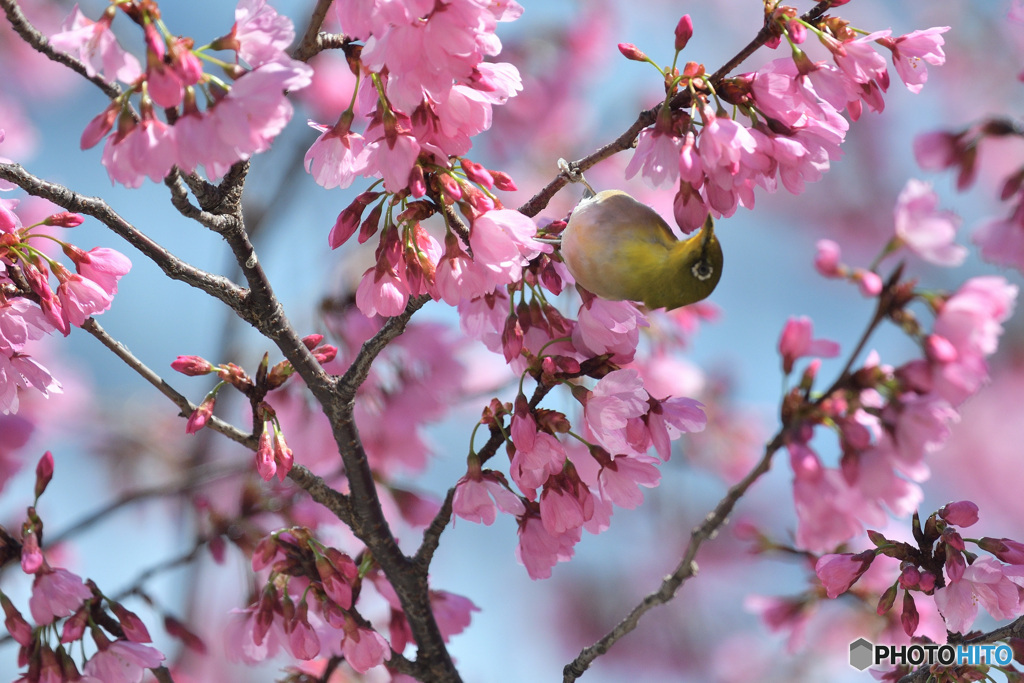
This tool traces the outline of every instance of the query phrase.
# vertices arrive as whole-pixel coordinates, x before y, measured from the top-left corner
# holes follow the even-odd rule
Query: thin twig
[[[131,504],[154,498],[178,495],[210,482],[229,476],[242,474],[250,470],[251,466],[247,462],[243,467],[236,463],[226,466],[208,467],[201,471],[191,471],[184,480],[170,485],[161,485],[130,490],[122,494],[116,499],[90,513],[56,535],[46,537],[46,546],[56,545],[100,521],[112,513]]]
[[[339,393],[343,401],[353,400],[356,392],[366,379],[373,361],[388,344],[403,333],[411,317],[431,298],[427,294],[410,298],[405,309],[402,313],[387,320],[376,334],[364,343],[350,366],[338,380],[337,384]]]
[[[138,374],[178,406],[182,417],[188,417],[197,408],[188,399],[173,388],[166,381],[137,358],[126,346],[109,335],[92,317],[83,323],[81,328],[94,336]],[[257,445],[257,440],[254,436],[239,429],[212,415],[206,426],[218,432],[254,451]]]
[[[690,539],[680,562],[674,571],[663,580],[658,590],[648,595],[611,631],[591,646],[586,648],[570,663],[563,669],[563,683],[570,683],[582,676],[596,658],[604,653],[621,638],[636,628],[641,617],[652,608],[672,600],[679,588],[689,579],[696,575],[698,569],[695,558],[703,543],[713,538],[724,524],[735,505],[755,481],[769,471],[773,454],[783,445],[783,433],[779,432],[766,447],[764,455],[754,468],[739,482],[732,487],[700,525],[691,532]]]

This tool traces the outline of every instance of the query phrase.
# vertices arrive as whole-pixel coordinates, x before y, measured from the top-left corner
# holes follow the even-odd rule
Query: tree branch
[[[581,159],[570,163],[570,167],[582,172],[619,152],[632,148],[637,137],[641,131],[654,123],[660,105],[639,114],[635,122],[620,136],[591,154]],[[747,45],[708,78],[712,88],[717,89],[721,82],[733,70],[758,50],[772,35],[770,28],[765,25]],[[561,173],[518,209],[522,214],[533,217],[547,206],[551,199],[569,180]],[[811,23],[821,17],[831,6],[833,0],[823,0],[801,17]],[[672,110],[690,106],[691,96],[689,92],[684,91],[675,96],[670,103]]]
[[[658,590],[648,595],[610,632],[593,645],[584,649],[563,671],[563,683],[570,683],[582,676],[596,658],[604,653],[621,638],[636,628],[641,617],[653,607],[670,602],[685,581],[696,575],[698,569],[695,558],[703,543],[714,538],[725,523],[734,506],[756,480],[769,471],[772,457],[783,444],[783,432],[779,432],[766,447],[764,455],[754,468],[739,482],[731,488],[702,523],[691,532],[690,540],[676,569],[663,580]]]
[[[431,298],[427,294],[410,298],[404,311],[397,316],[389,318],[375,335],[365,342],[347,370],[337,381],[339,397],[344,401],[350,401],[354,399],[356,392],[366,379],[373,362],[388,344],[403,333],[411,317]]]
[[[304,35],[292,53],[294,59],[305,62],[309,60],[323,49],[319,34],[332,0],[319,0],[312,13]]]
[[[188,418],[196,408],[188,399],[173,388],[165,380],[139,360],[126,346],[109,335],[93,318],[88,318],[80,328],[90,333],[122,360],[133,370],[178,406],[180,410],[179,415]],[[211,416],[206,426],[218,432],[254,451],[257,445],[257,438],[225,422],[215,416]]]
[[[17,185],[33,196],[41,197],[69,211],[84,214],[97,219],[155,263],[171,279],[184,282],[222,301],[232,308],[237,308],[246,292],[230,280],[195,267],[171,254],[168,250],[137,229],[98,197],[85,197],[62,185],[46,181],[33,175],[17,164],[0,164],[0,177]]]
[[[23,40],[38,52],[55,62],[62,64],[78,73],[98,87],[112,100],[122,94],[121,88],[115,83],[107,81],[97,74],[90,76],[83,62],[65,53],[55,50],[44,35],[29,22],[15,0],[0,0],[0,4],[13,28]]]

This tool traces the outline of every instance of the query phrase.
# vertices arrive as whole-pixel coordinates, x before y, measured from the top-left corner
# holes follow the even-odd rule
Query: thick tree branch
[[[291,54],[294,59],[305,62],[310,59],[323,49],[320,37],[320,31],[332,0],[318,0],[317,4],[313,10],[309,22],[301,40]]]

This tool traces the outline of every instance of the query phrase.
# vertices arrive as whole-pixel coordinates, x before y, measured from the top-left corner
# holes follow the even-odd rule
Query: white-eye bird
[[[601,297],[612,300],[642,301],[648,308],[673,309],[700,301],[710,295],[720,280],[723,264],[723,253],[710,215],[697,233],[685,240],[678,240],[662,217],[650,207],[619,190],[606,190],[584,198],[574,210],[561,236],[561,254],[567,268],[580,286]]]

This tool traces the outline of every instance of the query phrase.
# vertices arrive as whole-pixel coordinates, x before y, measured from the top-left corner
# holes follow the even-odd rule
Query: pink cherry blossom
[[[120,278],[127,274],[131,268],[131,262],[126,256],[115,250],[102,247],[96,247],[84,253],[86,258],[75,259],[76,269],[81,276],[94,282],[111,297],[118,292],[117,283]]]
[[[623,301],[610,301],[595,297],[581,305],[578,315],[578,323],[573,329],[572,337],[574,346],[581,352],[593,357],[611,353],[613,362],[620,364],[628,363],[633,359],[639,339],[640,329],[650,326],[647,319],[632,303]]]
[[[356,303],[359,309],[365,316],[372,317],[378,315],[389,317],[397,315],[403,311],[408,301],[409,293],[396,273],[389,268],[381,268],[369,268],[364,274],[356,290]]]
[[[880,38],[887,38],[892,32],[888,30],[883,30],[859,37],[851,41],[845,42],[832,50],[834,59],[837,65],[841,69],[855,82],[861,84],[877,82],[883,91],[888,88],[888,76],[884,57],[876,51],[872,44]]]
[[[97,283],[78,274],[69,274],[61,283],[56,293],[62,305],[62,312],[65,320],[72,325],[80,327],[90,316],[106,311],[111,307],[112,297]]]
[[[679,177],[680,169],[680,157],[684,140],[668,131],[661,131],[657,125],[641,131],[638,137],[635,150],[625,170],[625,178],[630,179],[639,171],[647,184],[654,188],[673,186]]]
[[[430,595],[430,604],[439,628],[445,641],[449,641],[450,637],[464,631],[470,624],[473,612],[481,611],[472,601],[463,596],[441,590],[431,590]]]
[[[933,377],[935,391],[954,405],[958,405],[975,392],[988,378],[988,367],[985,358],[995,352],[1002,329],[1001,323],[1007,319],[1012,311],[1018,288],[997,275],[971,278],[943,305],[936,318],[933,332],[949,342],[956,351],[956,361],[935,365]]]
[[[546,484],[540,499],[540,514],[543,525],[554,537],[582,527],[594,515],[594,501],[589,489],[577,481],[575,486],[566,485],[563,477],[559,477]]]
[[[99,22],[95,22],[83,16],[77,3],[62,25],[62,31],[49,37],[50,44],[57,50],[71,54],[81,60],[89,76],[101,74],[108,79],[114,79],[126,83],[132,83],[143,74],[137,59],[122,49],[110,29],[113,13],[105,13]]]
[[[235,11],[235,24],[232,30],[232,35],[237,42],[237,50],[240,57],[254,69],[266,63],[280,60],[294,40],[295,34],[293,25],[289,18],[279,14],[264,0],[240,0]]]
[[[630,419],[640,417],[648,413],[648,394],[644,389],[638,371],[634,369],[621,369],[612,372],[600,379],[586,400],[584,416],[588,428],[598,442],[613,455],[634,452],[627,441],[626,429]]]
[[[978,227],[971,239],[980,248],[982,257],[987,261],[994,264],[1008,266],[1024,271],[1024,202],[1016,207],[1008,217],[988,219]]]
[[[93,596],[92,592],[85,585],[80,577],[62,568],[52,569],[45,567],[36,576],[33,583],[29,606],[34,620],[37,625],[51,624],[55,619],[69,616],[78,610],[84,600]]]
[[[225,630],[225,648],[229,661],[253,664],[261,662],[276,655],[286,638],[280,619],[273,619],[257,640],[256,636],[259,628],[257,604],[243,610],[232,610],[232,614]]]
[[[351,633],[347,633],[342,643],[342,651],[346,660],[353,669],[359,673],[364,673],[372,667],[377,666],[390,659],[391,649],[383,637],[375,631],[359,627]]]
[[[530,490],[538,488],[552,475],[561,472],[567,456],[564,446],[555,436],[547,432],[538,430],[537,423],[527,408],[526,412],[517,411],[513,417],[510,428],[510,433],[515,449],[509,473],[522,490]]]
[[[651,399],[651,407],[646,417],[647,425],[652,442],[657,452],[663,461],[667,461],[671,454],[671,441],[675,440],[683,433],[694,433],[704,431],[708,420],[703,409],[704,405],[694,399],[682,397],[672,397],[662,400]]]
[[[46,317],[40,308],[27,298],[20,297],[7,300],[5,304],[0,305],[0,352],[17,352],[22,350],[28,342],[37,340],[54,330],[54,326]]]
[[[92,656],[83,669],[86,676],[105,683],[141,683],[145,674],[145,669],[158,667],[165,658],[161,652],[150,646],[123,640],[116,640]]]
[[[496,518],[496,510],[519,516],[525,513],[525,508],[518,496],[508,489],[495,473],[488,471],[481,472],[477,478],[468,473],[457,482],[451,510],[456,515],[473,522],[492,525]]]
[[[1021,574],[989,557],[981,557],[965,569],[961,578],[952,578],[947,585],[935,591],[934,598],[950,632],[965,633],[969,631],[977,615],[979,602],[995,619],[1006,620],[1016,618],[1024,609],[1020,602],[1020,588],[1024,581]]]
[[[645,456],[636,456],[616,455],[608,465],[602,467],[598,474],[598,487],[603,498],[625,509],[634,509],[643,502],[643,493],[639,487],[653,488],[657,486],[660,480],[660,472],[655,465],[656,460]]]
[[[322,132],[307,152],[304,159],[306,172],[311,174],[316,182],[327,189],[338,187],[347,188],[366,168],[368,154],[364,147],[364,141],[362,135],[345,130],[339,130],[337,126],[331,128],[310,122],[310,126]]]
[[[813,329],[813,323],[808,317],[802,316],[798,318],[789,318],[783,330],[779,343],[779,351],[783,359],[783,369],[786,374],[791,373],[795,361],[799,358],[808,356],[829,358],[837,356],[840,350],[839,345],[835,342],[822,339],[812,339]]]
[[[0,351],[0,414],[18,413],[19,403],[19,389],[33,388],[41,393],[44,397],[48,397],[50,393],[63,393],[62,384],[52,376],[49,370],[33,358],[25,354],[15,353],[10,356],[8,352]]]
[[[385,136],[378,137],[365,145],[366,155],[366,169],[384,180],[384,188],[391,192],[398,192],[406,188],[409,184],[411,171],[419,155],[421,148],[419,142],[411,135],[406,133],[395,136],[393,141],[389,141]]]
[[[954,242],[960,220],[953,212],[937,210],[938,196],[932,189],[930,184],[914,179],[910,179],[898,197],[895,212],[895,233],[902,243],[926,261],[943,266],[956,266],[962,263],[967,253],[966,248]]]
[[[872,549],[858,554],[849,553],[824,555],[819,558],[815,566],[815,572],[825,587],[828,597],[833,599],[846,592],[870,566],[875,557],[875,553]]]
[[[488,271],[491,285],[498,286],[511,283],[521,278],[522,268],[541,253],[551,253],[552,246],[534,240],[537,229],[532,220],[517,211],[505,209],[498,209],[486,213],[473,220],[470,236],[470,245],[473,250],[473,260]]]
[[[532,514],[520,519],[519,534],[519,543],[516,549],[516,559],[524,565],[530,578],[536,580],[550,577],[552,568],[559,562],[569,561],[574,554],[574,547],[581,537],[580,529],[574,529],[562,534],[553,535],[545,527],[539,516]]]
[[[923,62],[935,66],[945,64],[945,56],[942,49],[944,41],[941,34],[949,30],[949,26],[914,31],[894,39],[883,39],[878,42],[892,50],[892,58],[898,74],[911,92],[919,93],[927,79],[927,68],[920,63]]]

